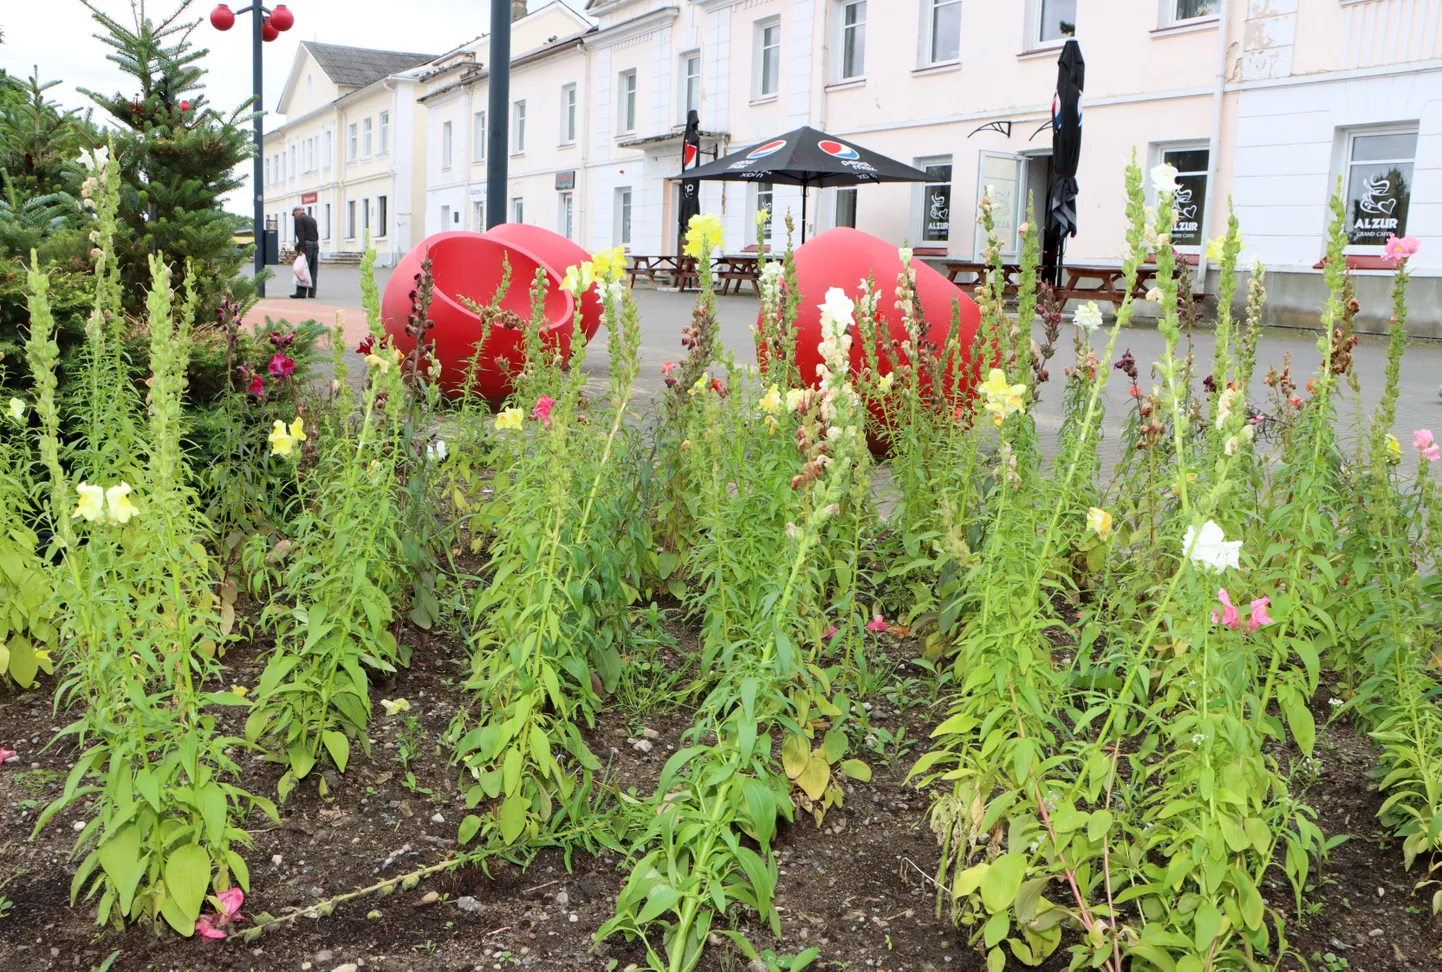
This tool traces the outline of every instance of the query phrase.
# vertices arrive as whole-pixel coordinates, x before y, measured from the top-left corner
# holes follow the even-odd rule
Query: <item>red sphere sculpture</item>
[[[278,4],[272,11],[269,17],[269,22],[279,31],[283,32],[289,30],[294,24],[294,14],[283,4]]]
[[[209,19],[214,28],[221,31],[230,30],[235,24],[235,15],[226,4],[220,4],[211,11]]]
[[[476,344],[483,339],[482,321],[458,299],[463,296],[483,306],[490,306],[503,276],[503,261],[510,261],[511,282],[500,303],[501,310],[512,312],[523,327],[530,317],[530,288],[538,268],[545,268],[548,283],[544,303],[546,322],[542,337],[568,355],[576,301],[560,285],[565,268],[553,266],[542,256],[513,243],[474,232],[442,232],[427,238],[400,261],[390,278],[383,298],[382,313],[385,329],[400,350],[408,354],[414,347],[414,339],[405,332],[422,259],[429,254],[433,287],[429,316],[434,325],[427,338],[435,342],[435,355],[441,364],[440,386],[447,392],[458,392],[465,384],[468,361],[477,353]],[[502,402],[512,391],[511,377],[524,366],[523,330],[494,324],[480,351],[482,360],[475,377],[475,391],[494,405]]]
[[[271,20],[268,16],[264,22],[262,28],[262,40],[266,42],[272,42],[278,38],[279,32],[276,27],[272,25]]]
[[[796,361],[803,381],[813,386],[819,385],[815,367],[823,361],[817,347],[821,340],[821,306],[830,287],[840,287],[851,300],[859,300],[859,282],[871,276],[880,295],[877,313],[885,327],[884,336],[899,343],[907,339],[902,313],[896,302],[895,291],[902,266],[897,246],[870,234],[842,226],[825,232],[802,244],[795,252],[797,285],[803,297],[797,313]],[[970,394],[977,375],[969,353],[980,324],[980,312],[970,297],[944,276],[915,257],[917,295],[927,323],[929,340],[941,348],[946,344],[954,302],[960,306],[961,375],[948,374],[942,393],[956,402]],[[857,373],[865,366],[863,347],[872,337],[854,328],[849,367]],[[883,375],[892,369],[884,354],[877,365]],[[872,402],[871,411],[879,420],[884,417],[880,402]],[[902,361],[909,358],[898,349],[894,352]],[[768,322],[758,319],[758,327],[766,327]]]
[[[559,234],[538,226],[521,223],[503,223],[486,232],[486,237],[526,251],[537,258],[551,270],[564,275],[565,269],[591,260],[591,254],[573,241]],[[588,342],[594,337],[602,320],[604,309],[597,288],[593,287],[584,292],[581,299],[583,331]],[[564,353],[569,355],[572,330],[567,327],[560,336]],[[529,287],[529,280],[523,283]]]

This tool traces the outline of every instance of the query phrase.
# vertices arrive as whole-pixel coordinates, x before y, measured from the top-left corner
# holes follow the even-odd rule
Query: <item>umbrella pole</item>
[[[803,184],[802,216],[801,233],[802,243],[804,244],[806,240],[806,230],[807,202],[809,194],[809,187]]]

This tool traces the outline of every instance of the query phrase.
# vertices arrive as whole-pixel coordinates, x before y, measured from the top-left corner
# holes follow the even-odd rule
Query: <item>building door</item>
[[[980,152],[976,199],[979,208],[984,193],[990,191],[995,234],[1004,256],[1015,256],[1018,251],[1017,228],[1026,209],[1022,200],[1023,184],[1023,157],[1019,155],[987,152]],[[977,222],[973,252],[979,260],[987,242],[987,232],[981,224]]]

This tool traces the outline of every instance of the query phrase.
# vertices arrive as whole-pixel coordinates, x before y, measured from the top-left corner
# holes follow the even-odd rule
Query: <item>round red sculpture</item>
[[[531,241],[548,252],[538,253],[517,244],[522,234],[491,235],[457,231],[431,235],[402,259],[393,272],[384,292],[382,313],[385,329],[400,350],[409,354],[415,343],[405,330],[423,257],[430,255],[433,293],[429,314],[434,326],[427,337],[435,342],[435,355],[441,364],[440,387],[449,394],[463,389],[468,365],[484,335],[481,318],[459,300],[462,296],[489,308],[502,280],[504,262],[508,260],[512,278],[499,306],[516,328],[494,323],[482,348],[474,386],[475,392],[493,404],[500,404],[512,391],[512,377],[524,364],[522,327],[530,320],[530,288],[538,268],[545,268],[548,283],[544,303],[546,323],[542,338],[568,356],[576,301],[560,285],[566,267],[557,267],[547,258],[561,255],[554,243],[537,236]],[[583,301],[583,330],[589,339],[601,319],[588,320]]]
[[[568,267],[590,261],[592,255],[573,241],[555,232],[533,225],[521,223],[503,223],[485,232],[484,236],[524,250],[536,257],[550,269],[563,275]],[[588,342],[594,337],[600,325],[604,310],[597,288],[593,287],[584,292],[581,299],[583,331]],[[568,328],[563,330],[560,337],[564,354],[569,354],[572,331]]]
[[[895,292],[902,266],[897,246],[880,238],[851,228],[838,227],[811,238],[795,250],[796,280],[803,298],[797,312],[796,362],[803,380],[817,387],[816,366],[823,361],[818,349],[821,339],[821,317],[819,308],[831,287],[841,288],[852,301],[859,301],[861,281],[871,277],[880,295],[877,314],[885,324],[886,334],[898,343],[907,340],[901,309],[897,307]],[[940,348],[946,344],[954,303],[960,306],[959,340],[962,349],[961,374],[948,374],[942,392],[950,402],[957,402],[971,393],[977,376],[969,354],[980,323],[980,312],[970,297],[944,276],[915,257],[917,295],[927,323],[929,340]],[[859,372],[865,365],[863,342],[872,340],[853,327],[850,360],[851,370]],[[883,353],[877,367],[883,376],[893,369]],[[880,401],[868,405],[878,421],[885,418]],[[898,349],[893,354],[901,360],[910,360]],[[764,328],[768,322],[758,319],[758,327]]]
[[[236,19],[233,11],[225,4],[219,4],[212,11],[209,18],[212,25],[216,30],[227,31],[233,27]]]

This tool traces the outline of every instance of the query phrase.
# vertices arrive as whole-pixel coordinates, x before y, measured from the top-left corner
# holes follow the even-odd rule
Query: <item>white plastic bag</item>
[[[308,288],[312,286],[312,281],[306,257],[303,252],[297,255],[293,265],[293,270],[295,275],[297,287],[301,287]]]

